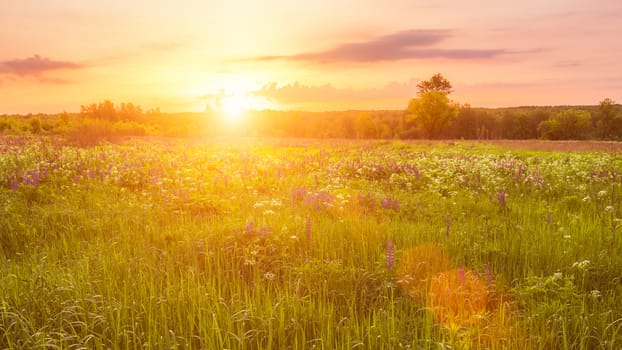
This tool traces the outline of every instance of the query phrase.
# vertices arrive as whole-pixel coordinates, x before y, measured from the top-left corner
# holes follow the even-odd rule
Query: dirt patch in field
[[[556,141],[534,140],[488,140],[483,142],[513,149],[541,151],[577,152],[622,152],[622,142],[610,141]]]

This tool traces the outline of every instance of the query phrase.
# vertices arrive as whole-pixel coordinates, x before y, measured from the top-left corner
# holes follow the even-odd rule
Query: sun
[[[251,108],[249,99],[245,96],[240,94],[235,94],[237,95],[232,95],[221,98],[220,103],[220,111],[224,117],[228,120],[233,122],[237,122],[241,120],[243,116],[244,112]]]

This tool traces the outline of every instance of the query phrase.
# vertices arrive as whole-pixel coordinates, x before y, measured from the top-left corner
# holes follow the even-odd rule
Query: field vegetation
[[[156,139],[134,138],[82,147],[58,137],[3,136],[0,145],[0,349],[123,349],[127,348],[234,349],[619,349],[622,345],[622,154],[614,152],[557,152],[510,149],[499,145],[464,142],[345,141],[300,139]]]

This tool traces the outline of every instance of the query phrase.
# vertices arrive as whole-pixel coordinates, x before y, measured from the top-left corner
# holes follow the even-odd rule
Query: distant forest
[[[53,115],[0,115],[0,134],[9,135],[37,134],[66,135],[78,143],[87,144],[101,140],[124,136],[204,137],[234,134],[244,136],[311,138],[380,139],[418,139],[426,136],[416,118],[409,117],[408,110],[389,110],[317,112],[279,111],[246,111],[243,122],[231,123],[214,111],[199,113],[161,113],[159,109],[145,110],[131,103],[114,104],[108,100],[97,104],[82,106],[80,113],[64,113]],[[622,140],[622,107],[609,99],[605,99],[597,106],[562,106],[498,108],[494,109],[459,106],[457,115],[433,137],[439,139],[547,139],[562,140],[567,139]]]

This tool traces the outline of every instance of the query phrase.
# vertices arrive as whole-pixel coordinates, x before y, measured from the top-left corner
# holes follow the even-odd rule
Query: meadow
[[[467,142],[419,142],[261,139],[219,140],[132,139],[85,148],[75,147],[53,137],[2,137],[0,145],[0,348],[7,349],[615,349],[622,348],[622,154],[617,152],[559,152],[510,149],[501,145]]]

